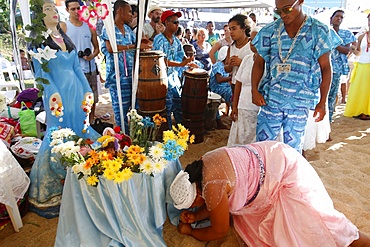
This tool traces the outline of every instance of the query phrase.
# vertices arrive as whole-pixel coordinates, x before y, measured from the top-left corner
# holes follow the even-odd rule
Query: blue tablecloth
[[[167,212],[172,223],[176,223],[179,213],[172,205],[172,200],[169,194],[169,188],[174,178],[181,169],[181,165],[179,161],[170,163],[163,173],[152,177],[141,173],[135,174],[131,180],[118,184],[101,178],[98,187],[90,187],[83,179],[78,180],[76,175],[69,169],[65,181],[57,231],[55,246],[67,247],[80,246],[98,247],[107,246],[166,246],[162,233],[163,225],[166,219]]]

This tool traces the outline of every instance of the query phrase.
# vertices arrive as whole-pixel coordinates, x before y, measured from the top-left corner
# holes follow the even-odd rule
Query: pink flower
[[[97,3],[96,6],[96,12],[97,16],[103,20],[107,17],[109,13],[108,8],[106,4]]]
[[[80,10],[78,11],[79,17],[80,20],[85,22],[89,22],[88,21],[90,17],[90,12],[87,6],[82,6]]]
[[[97,15],[90,15],[90,18],[89,18],[87,23],[89,27],[95,30],[96,28],[97,21],[98,19]]]

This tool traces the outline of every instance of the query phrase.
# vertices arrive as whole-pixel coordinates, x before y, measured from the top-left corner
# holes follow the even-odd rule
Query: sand
[[[344,105],[339,105],[332,124],[331,141],[323,144],[318,144],[315,149],[306,151],[306,158],[318,173],[332,199],[337,210],[343,213],[363,232],[370,235],[370,152],[370,122],[352,118],[347,118],[343,116]],[[50,219],[45,219],[29,212],[23,218],[24,225],[19,233],[15,233],[11,224],[6,225],[0,232],[0,246],[15,247],[30,246],[53,246],[58,222],[58,218]],[[232,228],[224,239],[207,243],[198,241],[190,237],[178,234],[176,227],[167,221],[164,226],[164,239],[168,246],[210,247],[223,246],[238,246],[238,240]],[[198,158],[208,151],[226,145],[229,131],[225,130],[216,130],[207,132],[203,143],[191,145],[180,160],[183,166]],[[109,98],[108,94],[104,94],[100,99],[96,115],[102,115],[111,111]],[[224,123],[230,123],[227,119],[223,118]],[[113,121],[113,115],[109,121]]]

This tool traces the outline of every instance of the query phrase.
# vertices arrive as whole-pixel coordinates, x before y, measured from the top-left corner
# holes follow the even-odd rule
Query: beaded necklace
[[[305,18],[302,23],[293,39],[293,41],[288,52],[286,57],[284,59],[282,53],[282,48],[281,37],[283,21],[281,21],[278,34],[278,44],[279,56],[283,64],[285,64],[291,54],[292,51],[294,47],[297,40],[299,34],[306,21],[308,17],[306,14]]]

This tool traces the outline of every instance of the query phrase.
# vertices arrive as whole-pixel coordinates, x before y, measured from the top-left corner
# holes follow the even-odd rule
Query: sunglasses
[[[299,0],[296,0],[290,7],[289,5],[282,7],[284,8],[274,8],[274,12],[278,15],[280,16],[282,13],[286,14],[290,14],[293,10],[294,6],[298,3]]]
[[[179,21],[177,20],[173,21],[169,21],[172,23],[176,25],[179,24]]]

